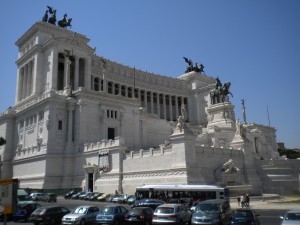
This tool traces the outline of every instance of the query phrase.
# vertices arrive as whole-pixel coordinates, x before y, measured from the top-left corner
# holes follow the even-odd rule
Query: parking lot
[[[279,218],[286,210],[294,208],[298,206],[299,208],[299,204],[280,204],[274,203],[267,201],[262,201],[258,199],[256,200],[251,201],[251,207],[257,211],[260,215],[261,224],[268,225],[280,225],[280,220]],[[57,197],[57,202],[46,202],[38,201],[38,203],[44,206],[49,205],[54,205],[67,207],[70,210],[82,205],[91,205],[99,207],[103,207],[115,203],[105,202],[100,202],[80,200],[65,199],[61,196]],[[18,222],[8,221],[7,224],[10,225],[31,225],[34,223],[26,222],[21,222],[23,221]],[[231,201],[231,207],[236,209],[237,205],[233,198]],[[131,206],[124,204],[124,205],[128,210]]]

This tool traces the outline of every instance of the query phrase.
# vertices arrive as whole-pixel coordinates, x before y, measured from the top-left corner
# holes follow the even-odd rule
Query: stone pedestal
[[[220,103],[209,106],[207,109],[208,116],[207,135],[210,139],[208,142],[212,143],[213,146],[218,147],[229,147],[229,144],[233,138],[235,131],[235,117],[234,110],[233,112],[234,106],[229,102],[222,102],[224,103]],[[204,134],[201,135],[204,136]]]
[[[186,126],[184,126],[181,131],[175,129],[173,134],[169,138],[172,144],[172,150],[174,154],[172,162],[172,168],[182,169],[186,170],[186,183],[189,184],[201,183],[205,183],[205,180],[199,172],[198,168],[197,170],[198,165],[195,147],[195,143],[196,135]]]
[[[233,112],[234,106],[229,102],[222,102],[224,103],[220,103],[212,105],[207,108],[208,118],[208,126],[207,124],[208,129],[213,130],[214,130],[214,126],[217,126],[219,128],[234,128],[235,126],[235,117],[234,110]]]
[[[238,149],[242,149],[240,150],[243,151],[244,169],[245,182],[252,186],[251,193],[251,194],[260,195],[262,194],[263,186],[262,188],[262,183],[257,173],[257,168],[255,155],[252,149],[253,149],[253,145],[247,138],[243,138],[237,133],[234,138],[233,142],[231,142],[231,147]]]

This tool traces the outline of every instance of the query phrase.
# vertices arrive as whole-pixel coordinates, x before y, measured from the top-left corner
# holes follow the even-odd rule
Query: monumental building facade
[[[214,184],[229,187],[233,190],[246,190],[253,194],[299,192],[299,162],[295,160],[287,160],[278,156],[276,140],[276,128],[252,123],[241,122],[235,117],[234,108],[227,95],[212,102],[212,91],[221,88],[218,79],[205,75],[203,71],[191,70],[175,78],[167,77],[135,69],[96,55],[94,49],[88,45],[89,39],[82,34],[45,22],[40,21],[35,23],[16,43],[18,47],[16,95],[15,104],[0,115],[0,135],[6,139],[6,144],[0,147],[0,178],[17,178],[20,182],[20,187],[51,190],[77,188],[101,192],[111,192],[115,190],[126,193],[134,193],[136,187],[145,184]]]

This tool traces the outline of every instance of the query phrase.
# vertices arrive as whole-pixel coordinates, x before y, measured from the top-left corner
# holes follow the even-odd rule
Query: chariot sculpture
[[[46,10],[44,15],[42,19],[43,22],[47,22],[51,24],[56,25],[56,10],[52,8],[54,7],[47,6],[48,9]],[[60,27],[64,28],[71,27],[72,18],[67,19],[67,14],[64,14],[63,18],[60,20],[59,20],[57,25]],[[48,14],[48,12],[50,14],[50,18]]]
[[[188,65],[185,72],[186,73],[194,71],[200,73],[200,74],[204,72],[204,68],[203,64],[198,65],[198,63],[195,63],[195,67],[193,64],[192,60],[189,59],[185,57],[183,57],[186,63],[188,63]]]

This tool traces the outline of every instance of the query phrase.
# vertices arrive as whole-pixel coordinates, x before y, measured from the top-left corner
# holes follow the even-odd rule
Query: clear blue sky
[[[236,118],[243,119],[242,113],[241,98],[245,99],[247,121],[265,125],[269,124],[267,109],[269,109],[269,117],[271,126],[277,128],[277,142],[284,142],[288,148],[300,147],[300,15],[300,0],[153,0],[105,0],[85,0],[49,0],[0,0],[1,15],[0,68],[2,82],[0,93],[0,113],[14,104],[17,67],[15,63],[18,53],[14,42],[36,22],[40,20],[44,14],[47,5],[54,7],[57,11],[57,19],[61,19],[64,13],[73,18],[71,30],[85,35],[92,40],[89,43],[92,48],[96,47],[98,55],[128,66],[166,76],[175,77],[183,74],[187,65],[182,58],[184,56],[205,66],[205,72],[208,76],[219,77],[222,83],[230,81],[232,95],[231,101],[235,106]]]

